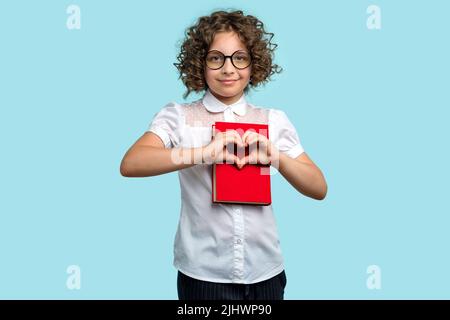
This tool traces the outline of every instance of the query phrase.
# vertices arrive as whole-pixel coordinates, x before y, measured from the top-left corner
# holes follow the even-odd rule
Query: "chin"
[[[225,97],[231,97],[240,94],[244,89],[245,88],[241,88],[233,87],[235,88],[229,87],[219,87],[213,89],[215,93]]]

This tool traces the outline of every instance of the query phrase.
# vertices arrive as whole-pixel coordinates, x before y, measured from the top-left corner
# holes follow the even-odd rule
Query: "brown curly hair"
[[[187,90],[183,96],[184,100],[192,92],[200,92],[207,89],[207,85],[204,74],[205,62],[205,58],[216,33],[227,31],[234,31],[246,46],[252,58],[252,68],[250,84],[243,91],[247,93],[250,87],[256,87],[269,81],[269,78],[275,73],[280,73],[283,69],[276,64],[272,64],[274,52],[277,45],[271,42],[274,34],[265,31],[263,23],[255,17],[251,15],[246,15],[240,10],[230,12],[222,11],[213,12],[210,16],[201,16],[194,25],[186,29],[184,41],[181,46],[181,50],[177,58],[179,62],[174,64],[179,71],[180,75],[179,77],[187,88]]]

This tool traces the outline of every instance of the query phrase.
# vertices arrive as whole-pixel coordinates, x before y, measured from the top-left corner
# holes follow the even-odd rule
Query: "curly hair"
[[[250,87],[256,87],[269,81],[271,76],[275,73],[280,73],[283,69],[276,64],[273,64],[273,56],[277,45],[271,42],[274,34],[265,31],[263,23],[255,17],[250,15],[246,15],[240,10],[230,12],[222,11],[213,12],[210,16],[201,16],[194,25],[186,29],[184,41],[181,46],[181,51],[177,57],[178,63],[174,63],[180,74],[179,79],[181,79],[187,89],[183,97],[185,100],[191,92],[200,92],[208,88],[205,78],[204,72],[206,55],[214,39],[215,33],[222,32],[234,31],[245,45],[251,56],[252,60],[251,80],[249,84],[243,91],[247,93]]]

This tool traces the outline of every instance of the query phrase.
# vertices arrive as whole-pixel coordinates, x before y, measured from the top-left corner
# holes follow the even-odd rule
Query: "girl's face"
[[[233,103],[239,100],[249,82],[251,73],[251,65],[244,69],[239,69],[234,66],[229,58],[226,58],[223,66],[216,70],[211,69],[205,65],[205,79],[210,90],[213,95],[222,102],[228,105]],[[213,42],[208,50],[210,51],[214,50],[222,52],[226,56],[230,56],[237,51],[243,51],[248,52],[246,46],[241,41],[238,35],[234,32],[220,32],[215,35]],[[230,80],[227,82],[224,80]]]

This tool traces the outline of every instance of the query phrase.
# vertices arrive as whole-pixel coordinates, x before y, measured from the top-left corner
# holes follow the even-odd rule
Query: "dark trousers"
[[[284,292],[287,281],[285,271],[267,280],[252,284],[219,283],[199,280],[188,276],[178,271],[177,283],[178,295],[180,300],[284,300]]]

